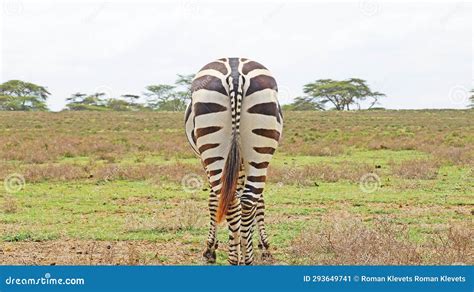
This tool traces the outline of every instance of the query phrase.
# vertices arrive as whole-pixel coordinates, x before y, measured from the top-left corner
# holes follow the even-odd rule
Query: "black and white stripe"
[[[192,84],[192,101],[185,114],[186,135],[193,149],[200,158],[206,171],[211,189],[209,203],[211,221],[205,256],[209,262],[214,262],[216,257],[215,252],[217,245],[216,234],[218,222],[223,214],[227,220],[230,232],[229,241],[229,264],[253,264],[253,251],[252,236],[255,222],[258,228],[261,245],[267,253],[269,246],[264,224],[264,203],[263,196],[268,166],[275,151],[282,133],[283,119],[277,97],[277,85],[275,80],[264,66],[254,61],[242,58],[223,58],[207,64],[197,74]]]

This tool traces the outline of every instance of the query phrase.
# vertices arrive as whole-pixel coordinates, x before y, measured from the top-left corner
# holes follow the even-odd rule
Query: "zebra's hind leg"
[[[218,199],[216,193],[211,189],[209,201],[210,219],[210,227],[207,241],[207,245],[206,249],[203,254],[204,259],[209,263],[216,263],[216,250],[218,246],[218,242],[216,236],[217,229],[216,216],[216,212],[218,204]]]
[[[227,220],[230,234],[229,235],[229,253],[228,262],[232,265],[237,265],[240,263],[241,239],[240,231],[241,227],[241,210],[240,199],[236,196],[230,205],[226,218]]]
[[[270,245],[269,242],[267,234],[265,228],[264,216],[265,210],[265,206],[263,196],[263,194],[259,199],[257,203],[256,217],[256,221],[259,233],[259,243],[258,247],[262,250],[262,254],[261,255],[262,259],[272,259],[272,256],[269,250]]]
[[[253,244],[252,240],[254,223],[255,219],[256,209],[256,201],[259,199],[254,197],[254,194],[250,193],[243,193],[241,200],[242,211],[241,232],[241,246],[243,258],[245,265],[249,265],[253,264],[254,255],[253,254]]]

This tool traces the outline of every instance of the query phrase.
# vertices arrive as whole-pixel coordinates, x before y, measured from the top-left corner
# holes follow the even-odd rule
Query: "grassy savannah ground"
[[[267,230],[271,238],[273,259],[259,260],[258,264],[474,264],[473,230],[474,198],[474,111],[448,110],[418,111],[286,112],[283,141],[271,165],[268,187],[265,192]],[[78,112],[42,113],[0,112],[0,179],[12,184],[10,188],[0,187],[0,264],[203,264],[201,256],[207,234],[208,218],[207,204],[208,192],[206,185],[198,186],[205,179],[199,161],[194,156],[184,136],[181,113],[158,113]],[[219,237],[218,264],[226,264],[226,227],[222,225]],[[21,190],[15,192],[15,174],[24,177],[26,183]]]

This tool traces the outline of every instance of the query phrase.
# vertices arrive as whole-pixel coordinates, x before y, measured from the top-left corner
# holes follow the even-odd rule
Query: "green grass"
[[[125,230],[127,216],[138,215],[145,218],[157,210],[171,208],[176,204],[181,204],[191,199],[191,195],[183,191],[180,185],[171,183],[161,187],[147,181],[116,181],[99,183],[92,181],[76,181],[72,182],[48,182],[29,184],[19,193],[12,195],[19,206],[19,211],[11,214],[0,213],[0,223],[10,225],[22,222],[17,234],[30,234],[32,238],[67,237],[82,239],[113,240],[141,239],[152,240],[169,240],[178,238],[183,231],[179,230],[174,234],[164,229],[147,229],[131,232]],[[418,208],[429,207],[434,205],[447,207],[466,206],[474,208],[473,187],[464,181],[463,176],[467,175],[469,169],[455,166],[446,166],[441,169],[437,179],[432,181],[417,180],[423,187],[409,190],[400,190],[396,187],[404,184],[407,180],[381,177],[383,186],[372,194],[362,192],[357,183],[343,182],[331,183],[319,182],[317,186],[278,185],[269,184],[265,193],[268,217],[267,221],[271,222],[272,218],[294,216],[296,221],[301,216],[316,218],[323,213],[348,207],[350,211],[362,216],[384,215],[389,214],[402,217],[405,222],[417,221],[429,224],[452,220],[467,220],[469,216],[461,216],[449,209],[426,217],[421,217],[417,214],[409,214],[400,209],[391,207],[400,204],[409,204]],[[207,191],[198,191],[192,198],[202,209],[202,220],[207,220]],[[364,153],[351,156],[336,157],[335,161],[358,159],[361,155],[365,157],[378,157],[377,153]],[[274,228],[279,231],[286,224],[269,225],[269,230],[276,235]],[[206,228],[199,228],[195,235],[205,239]],[[407,154],[403,150],[397,158],[393,152],[390,156],[395,159],[406,159]],[[27,236],[9,235],[18,241],[31,239]],[[280,158],[275,164],[283,163]],[[297,160],[305,164],[305,159]]]
[[[12,173],[24,174],[27,178],[26,185],[19,193],[10,194],[0,187],[0,243],[43,242],[62,240],[134,241],[149,241],[157,243],[179,243],[190,253],[198,254],[202,252],[208,231],[207,191],[204,187],[191,194],[184,191],[180,183],[181,177],[200,168],[199,160],[193,157],[177,122],[181,117],[174,114],[106,114],[116,123],[101,125],[98,113],[84,114],[96,117],[84,123],[82,115],[38,115],[21,115],[22,122],[12,123],[10,115],[0,116],[0,140],[4,139],[0,173],[1,179]],[[362,219],[369,227],[375,220],[387,219],[396,224],[407,226],[412,240],[416,242],[425,242],[426,238],[451,224],[471,222],[474,205],[473,165],[467,157],[472,153],[473,133],[460,128],[472,129],[472,113],[464,111],[454,117],[451,112],[388,112],[382,113],[356,113],[341,120],[342,113],[305,114],[302,118],[290,112],[285,129],[285,139],[270,167],[287,171],[322,165],[328,165],[338,170],[350,165],[367,164],[380,176],[380,187],[372,193],[363,192],[358,181],[341,179],[331,182],[307,175],[305,184],[288,181],[278,183],[278,179],[270,180],[265,191],[267,228],[277,260],[292,262],[288,250],[293,242],[302,232],[321,225],[322,219],[331,214],[343,211]],[[137,167],[150,165],[167,166],[177,173],[146,174],[144,179],[103,179],[99,178],[63,179],[58,175],[44,178],[39,173],[33,183],[28,178],[35,169],[47,166],[71,166],[83,168],[85,172],[105,167]],[[393,167],[402,163],[418,160],[436,161],[439,167],[433,179],[402,178],[394,174]],[[36,161],[13,146],[17,140],[28,142],[41,161]],[[142,257],[165,263],[175,262],[171,256],[144,252]],[[342,147],[341,151],[319,155],[311,151],[337,144]],[[60,139],[44,153],[45,137],[55,132]],[[464,156],[440,157],[436,150],[454,151],[459,149]],[[80,116],[83,122],[73,134],[68,130]],[[218,253],[218,264],[225,264],[227,255],[220,249]],[[227,233],[222,226],[218,236],[220,242],[227,242]],[[370,145],[376,137],[390,150]],[[43,126],[30,129],[27,125],[32,121]],[[198,263],[192,258],[178,263]],[[111,147],[110,153],[99,149]],[[300,126],[304,126],[304,133],[299,133]],[[143,128],[136,124],[144,120]],[[334,124],[332,129],[323,128]]]

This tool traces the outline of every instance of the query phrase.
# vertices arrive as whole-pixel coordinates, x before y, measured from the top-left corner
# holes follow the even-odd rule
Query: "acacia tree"
[[[187,104],[191,98],[191,94],[192,80],[194,79],[195,75],[196,74],[186,74],[188,75],[177,74],[178,76],[177,80],[175,82],[175,89],[176,87],[175,97],[183,102],[180,103],[184,104],[184,108],[180,108],[180,110],[185,110]]]
[[[303,111],[324,110],[323,106],[319,104],[312,101],[310,97],[296,97],[293,103],[285,105],[283,105],[283,110]]]
[[[80,102],[88,95],[83,93],[78,92],[73,94],[68,98],[65,100],[69,102],[71,103],[75,103]]]
[[[121,99],[109,98],[111,99],[107,99],[106,102],[105,107],[110,110],[115,111],[129,111],[133,108],[131,108],[131,104],[125,100]]]
[[[369,98],[371,99],[369,109],[378,103],[379,98],[385,96],[385,94],[376,91],[372,91],[366,83],[366,81],[358,78],[351,78],[351,79],[340,81],[329,79],[320,79],[315,81],[315,82],[304,85],[303,92],[308,95],[300,100],[303,101],[314,104],[314,107],[318,109],[324,109],[328,103],[329,104],[333,105],[336,110],[350,110],[350,105],[356,105],[360,110],[360,102]]]
[[[124,100],[122,100],[123,104],[127,109],[128,110],[138,111],[139,110],[143,110],[144,108],[143,104],[138,103],[138,101],[140,98],[140,96],[138,95],[130,94],[126,94],[121,96]],[[122,110],[124,110],[123,107]]]
[[[67,98],[68,103],[66,106],[69,110],[76,111],[92,110],[99,111],[107,110],[107,100],[104,100],[103,97],[106,94],[101,92],[90,95],[78,92],[71,95],[71,97]]]
[[[196,74],[177,74],[178,77],[174,84],[177,86],[181,86],[185,87],[186,91],[191,91],[192,80],[194,79],[195,75]]]
[[[175,110],[169,105],[172,105],[174,97],[174,90],[175,86],[163,84],[156,85],[150,85],[146,87],[147,91],[143,93],[147,98],[146,104],[149,109],[156,110]]]
[[[167,111],[184,111],[190,98],[191,94],[191,87],[194,74],[182,75],[178,73],[178,77],[174,84],[174,85],[161,84],[155,85],[151,85],[146,87],[147,91],[143,93],[147,98],[146,104],[147,108],[154,110]]]
[[[50,94],[45,87],[28,82],[17,80],[10,80],[0,85],[0,110],[17,111],[46,111],[47,107],[46,103],[47,99]]]
[[[137,101],[140,97],[139,95],[127,94],[125,94],[121,96],[123,98],[128,101],[129,104],[131,105],[135,105]]]

